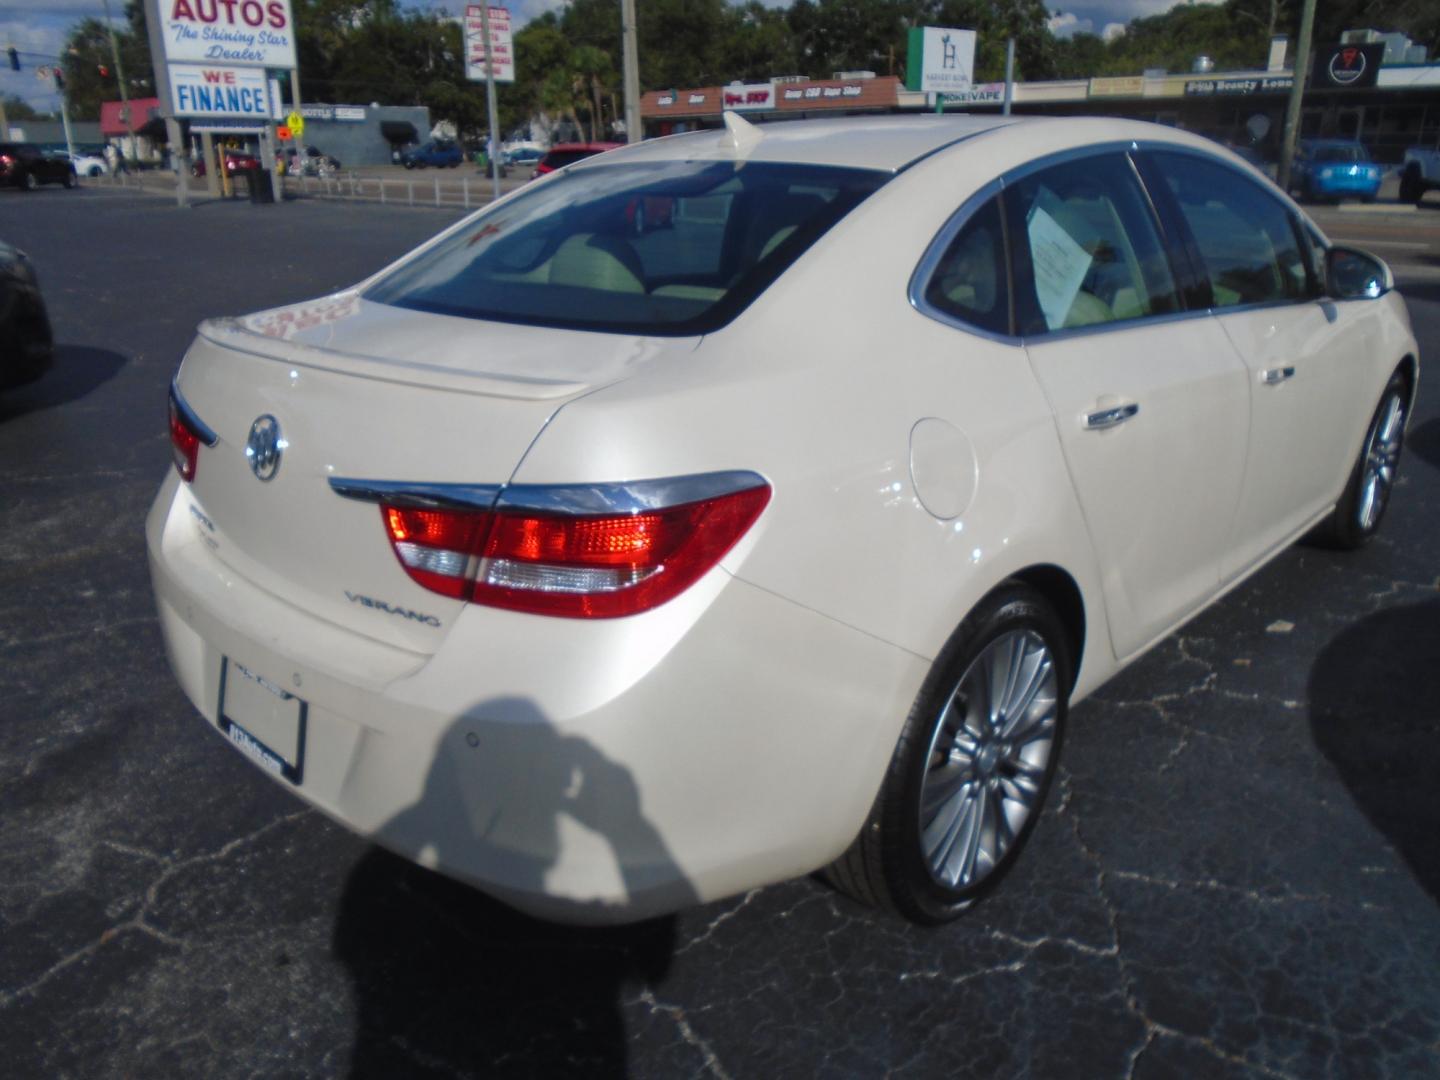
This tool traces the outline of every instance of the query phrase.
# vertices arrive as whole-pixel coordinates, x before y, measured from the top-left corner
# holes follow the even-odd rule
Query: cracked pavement
[[[203,726],[171,680],[154,620],[141,519],[168,466],[164,389],[198,319],[282,302],[353,281],[453,219],[444,212],[312,204],[263,209],[232,203],[179,212],[164,200],[92,190],[0,198],[0,234],[33,254],[62,347],[55,372],[0,402],[0,720],[0,1051],[13,1077],[285,1076],[990,1077],[1411,1077],[1440,1074],[1440,453],[1440,419],[1425,379],[1401,478],[1381,539],[1358,555],[1294,547],[1074,710],[1059,782],[1025,857],[995,894],[947,929],[919,929],[856,905],[812,878],[785,883],[636,927],[584,931],[540,924],[370,846],[299,803]],[[1440,350],[1440,286],[1406,288],[1425,357]]]

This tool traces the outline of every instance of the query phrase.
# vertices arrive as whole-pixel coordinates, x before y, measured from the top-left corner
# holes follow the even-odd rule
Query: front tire
[[[23,182],[24,189],[28,191],[34,191],[38,189],[39,185],[39,180],[33,172],[27,172],[24,177]]]
[[[825,871],[830,882],[861,901],[890,909],[922,925],[951,921],[998,884],[1030,837],[1055,775],[1066,722],[1071,675],[1068,640],[1060,620],[1042,596],[1026,586],[1012,582],[995,591],[966,618],[939,655],[908,718],[870,817],[849,850]]]
[[[68,189],[73,189],[77,184],[76,174],[72,171],[66,173],[63,182],[63,186]]]
[[[1408,386],[1404,377],[1397,371],[1392,376],[1381,397],[1344,491],[1331,516],[1317,531],[1314,538],[1320,545],[1345,550],[1356,550],[1368,543],[1379,530],[1397,477],[1409,404]]]

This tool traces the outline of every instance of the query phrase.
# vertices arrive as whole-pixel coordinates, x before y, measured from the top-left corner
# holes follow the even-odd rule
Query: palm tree
[[[614,82],[615,75],[610,55],[596,46],[582,45],[572,51],[569,64],[577,97],[583,100],[588,96],[587,106],[591,114],[591,141],[598,141],[601,137],[603,117],[602,94],[607,86]]]

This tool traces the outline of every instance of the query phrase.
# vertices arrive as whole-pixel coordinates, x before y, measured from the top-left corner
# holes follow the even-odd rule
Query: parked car
[[[35,190],[43,183],[58,183],[70,189],[77,185],[75,171],[70,162],[47,157],[33,144],[0,141],[0,184],[21,187],[27,190]]]
[[[101,156],[77,152],[73,155],[64,150],[49,151],[46,156],[50,157],[56,160],[68,162],[73,168],[77,176],[82,176],[94,178],[109,174],[109,167]]]
[[[0,390],[36,380],[51,366],[53,357],[53,338],[47,311],[33,267],[24,253],[0,240]]]
[[[224,153],[225,170],[230,175],[244,174],[261,169],[261,162],[255,155],[245,151],[226,149]],[[207,172],[207,163],[204,157],[197,156],[192,161],[191,170],[192,176],[203,177]]]
[[[305,146],[302,158],[292,146],[283,152],[284,167],[288,173],[315,176],[325,175],[341,168],[341,161],[332,155],[325,154],[313,145]]]
[[[480,212],[361,285],[289,307],[202,324],[171,385],[174,463],[146,521],[165,654],[207,724],[290,791],[384,846],[541,916],[588,923],[637,919],[824,868],[837,887],[924,923],[952,919],[996,885],[1026,843],[1055,777],[1071,705],[1306,533],[1352,549],[1375,536],[1393,492],[1419,357],[1405,307],[1382,260],[1329,242],[1297,206],[1239,159],[1193,133],[1104,118],[896,117],[752,125],[731,113],[725,130],[696,132],[595,157]],[[651,199],[671,204],[669,228],[636,233],[626,210]]]
[[[560,143],[555,145],[540,158],[535,167],[532,179],[549,173],[598,154],[619,148],[625,144],[611,142]]]
[[[1419,203],[1427,191],[1440,189],[1440,147],[1411,147],[1405,151],[1401,170],[1399,200],[1406,203]]]
[[[401,152],[400,161],[407,169],[424,168],[428,166],[439,167],[458,167],[463,161],[465,155],[457,143],[440,140],[433,140],[413,149],[408,149]]]
[[[1375,200],[1382,180],[1382,168],[1372,161],[1366,148],[1358,142],[1342,140],[1304,140],[1299,145],[1292,164],[1290,187],[1308,201],[1340,200],[1346,197],[1357,197],[1367,202]]]
[[[534,146],[521,146],[503,152],[503,161],[508,166],[533,167],[545,155],[545,150]]]

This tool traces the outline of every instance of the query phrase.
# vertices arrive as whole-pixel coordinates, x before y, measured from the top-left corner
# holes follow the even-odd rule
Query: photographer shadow
[[[1312,669],[1309,685],[1311,728],[1317,747],[1338,773],[1365,816],[1398,851],[1421,886],[1440,901],[1440,711],[1440,599],[1378,612],[1345,629],[1322,650]]]
[[[621,997],[659,983],[668,971],[675,944],[673,916],[628,926],[564,927],[524,915],[499,901],[375,847],[360,859],[347,880],[334,933],[334,950],[352,976],[359,1020],[349,1076],[369,1078],[450,1072],[482,1075],[619,1077],[627,1074],[627,1043]],[[696,899],[677,871],[659,834],[641,813],[638,789],[629,773],[581,737],[559,733],[529,701],[502,698],[477,706],[451,726],[436,753],[420,800],[387,823],[385,836],[443,866],[480,858],[521,893],[540,892],[581,829],[588,858],[606,848],[624,894],[631,897],[665,878],[673,882],[664,892],[674,908]],[[606,922],[604,905],[596,901],[592,910],[571,906],[570,919]],[[623,833],[632,864],[615,859],[615,840]]]

